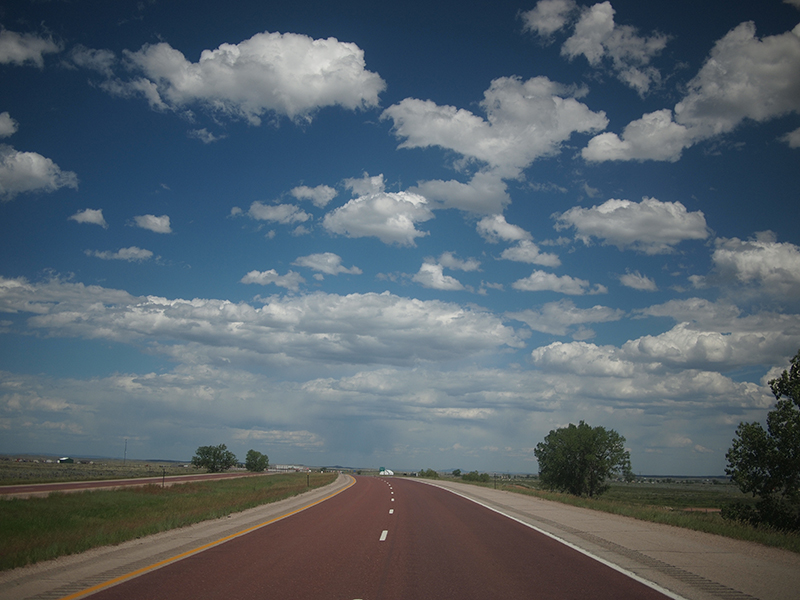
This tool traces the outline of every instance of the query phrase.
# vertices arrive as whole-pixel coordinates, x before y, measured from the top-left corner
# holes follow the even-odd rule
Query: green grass
[[[733,501],[752,502],[752,498],[741,493],[736,486],[729,484],[716,485],[697,483],[657,483],[612,484],[608,492],[596,498],[580,497],[537,489],[528,479],[522,481],[498,483],[498,489],[525,494],[571,505],[704,532],[746,541],[751,541],[800,553],[800,534],[783,532],[765,527],[755,527],[722,519],[718,512],[689,511],[685,509],[718,509]],[[492,483],[480,485],[492,488]]]
[[[69,481],[86,481],[112,479],[151,477],[161,476],[166,472],[166,476],[196,473],[195,468],[187,468],[176,462],[102,459],[71,464],[48,463],[44,457],[26,457],[24,462],[18,462],[15,457],[1,456],[0,461],[0,485],[47,483]]]
[[[119,490],[53,494],[45,498],[0,500],[0,571],[83,551],[97,547],[121,542],[223,516],[299,494],[308,489],[306,473],[297,473],[189,483],[163,488],[155,485]],[[312,489],[332,482],[338,475],[334,473],[313,474],[309,477]]]

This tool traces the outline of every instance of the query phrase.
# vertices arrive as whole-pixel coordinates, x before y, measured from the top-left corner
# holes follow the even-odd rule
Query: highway
[[[663,600],[667,596],[518,522],[440,488],[405,479],[358,477],[354,485],[321,503],[253,531],[92,594],[92,600],[198,599],[387,600],[448,599],[461,600],[494,598],[513,599],[612,599]]]

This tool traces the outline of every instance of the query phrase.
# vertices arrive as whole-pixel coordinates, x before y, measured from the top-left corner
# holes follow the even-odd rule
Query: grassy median
[[[306,473],[294,473],[188,483],[164,488],[154,485],[119,490],[53,494],[45,498],[0,500],[0,571],[133,539],[211,519],[218,518],[253,507],[291,497],[308,490]],[[335,473],[312,473],[308,479],[311,488],[321,487],[337,479]]]

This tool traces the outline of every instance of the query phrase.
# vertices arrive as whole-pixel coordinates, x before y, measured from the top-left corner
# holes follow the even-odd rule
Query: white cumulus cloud
[[[477,225],[477,230],[480,235],[489,242],[496,243],[501,240],[506,241],[519,241],[530,240],[531,236],[528,232],[516,225],[508,223],[502,214],[495,214],[481,219]]]
[[[17,151],[13,147],[0,143],[0,200],[5,201],[10,200],[22,193],[47,192],[53,192],[63,187],[78,189],[78,179],[76,173],[69,171],[62,171],[56,163],[38,153]]]
[[[106,251],[96,251],[86,250],[85,252],[88,256],[92,256],[106,260],[122,260],[130,262],[141,262],[149,259],[153,257],[153,252],[149,250],[133,246],[126,248],[122,248],[116,252]]]
[[[539,270],[535,270],[529,277],[515,281],[512,285],[513,288],[524,291],[552,291],[569,295],[599,294],[608,292],[604,285],[596,284],[593,288],[588,281],[566,275],[560,276]]]
[[[40,68],[44,67],[44,55],[50,53],[56,53],[61,51],[61,46],[49,38],[45,38],[29,33],[19,33],[4,29],[0,29],[0,64],[12,64],[20,66],[30,64]]]
[[[288,289],[292,291],[298,291],[301,284],[305,282],[304,278],[296,272],[290,270],[286,275],[279,275],[275,269],[270,269],[266,271],[260,271],[254,270],[247,273],[239,282],[246,284],[252,284],[267,285],[271,284]]]
[[[335,189],[326,185],[320,185],[315,187],[301,186],[296,187],[291,190],[291,194],[298,200],[310,200],[316,206],[321,208],[326,206],[337,194]]]
[[[633,272],[629,272],[619,277],[620,283],[625,286],[634,289],[642,291],[657,291],[658,288],[654,280],[642,274],[638,271]]]
[[[451,291],[463,290],[464,286],[455,278],[443,274],[443,265],[429,262],[426,262],[421,265],[419,272],[412,277],[413,281],[420,283],[423,287],[440,290]]]
[[[559,215],[553,215],[556,219],[556,229],[561,230],[572,227],[576,230],[576,237],[588,245],[594,237],[606,244],[617,246],[621,250],[628,247],[650,254],[668,253],[673,251],[673,247],[684,240],[705,240],[709,234],[704,215],[701,211],[689,212],[681,202],[662,202],[654,198],[644,198],[640,203],[624,200],[610,199],[601,205],[588,208],[574,207]]]
[[[190,62],[183,53],[164,42],[145,46],[135,52],[125,51],[126,58],[132,68],[142,73],[144,77],[127,82],[111,81],[106,89],[126,94],[135,93],[144,95],[153,107],[179,110],[198,104],[214,112],[245,119],[252,124],[258,125],[265,113],[274,113],[297,121],[310,122],[315,112],[323,107],[337,105],[351,110],[378,106],[378,95],[385,89],[385,82],[375,73],[366,70],[363,50],[353,43],[341,42],[335,38],[315,39],[300,34],[263,32],[237,44],[223,44],[213,50],[203,50],[198,62]]]
[[[747,118],[760,123],[787,114],[800,112],[800,26],[779,35],[757,38],[755,24],[749,21],[740,24],[715,43],[709,57],[695,77],[687,85],[687,92],[673,110],[664,109],[649,113],[626,126],[621,137],[611,132],[600,134],[591,140],[581,153],[586,160],[598,162],[612,160],[644,160],[677,161],[684,149],[709,138],[731,132]],[[790,132],[786,141],[792,140]]]
[[[86,223],[99,225],[104,228],[108,228],[108,225],[103,216],[102,209],[90,209],[88,208],[82,211],[79,211],[69,217],[69,220],[73,220],[79,223]]]
[[[758,285],[767,294],[784,297],[788,299],[797,298],[800,293],[800,247],[788,242],[777,242],[771,232],[764,232],[755,239],[742,241],[738,238],[718,238],[712,257],[717,274],[724,279],[747,285]]]
[[[172,232],[170,221],[170,217],[166,215],[157,216],[150,214],[135,216],[134,221],[138,227],[152,231],[156,233],[160,233],[167,234]]]
[[[347,268],[342,265],[342,260],[340,256],[330,252],[313,254],[296,259],[292,264],[298,266],[306,267],[319,272],[330,275],[347,274],[362,274],[362,270],[355,266]]]
[[[18,129],[18,123],[11,117],[9,112],[5,111],[5,112],[0,113],[0,137],[8,137],[14,134]]]
[[[560,266],[561,262],[557,255],[549,253],[542,253],[536,244],[529,240],[523,239],[518,241],[516,245],[506,249],[501,255],[501,258],[514,261],[553,267]]]
[[[574,132],[591,132],[604,129],[608,122],[604,112],[594,112],[576,99],[584,90],[559,84],[544,77],[537,77],[524,81],[515,77],[504,77],[493,80],[480,105],[487,115],[485,119],[465,109],[438,105],[431,101],[408,98],[386,109],[381,118],[393,120],[395,136],[403,139],[399,148],[419,148],[438,146],[486,163],[504,177],[513,177],[539,157],[556,155]]]
[[[577,3],[573,0],[540,0],[533,9],[521,13],[520,15],[524,23],[524,30],[532,32],[546,38],[565,27],[570,20],[571,15],[577,8]]]
[[[430,209],[426,199],[420,195],[409,192],[393,192],[377,191],[353,199],[324,216],[323,225],[328,231],[353,238],[364,237],[376,237],[386,244],[396,244],[402,246],[416,246],[415,239],[429,234],[417,229],[415,224],[432,219],[434,215]]]
[[[293,204],[283,204],[269,205],[256,201],[251,204],[247,214],[252,218],[257,220],[277,222],[283,224],[292,224],[305,222],[313,217]]]
[[[556,335],[566,335],[573,327],[588,324],[618,321],[623,318],[625,314],[623,310],[597,305],[586,309],[578,308],[572,300],[566,299],[545,304],[539,309],[532,309],[516,312],[506,313],[506,317],[526,323],[533,330]]]

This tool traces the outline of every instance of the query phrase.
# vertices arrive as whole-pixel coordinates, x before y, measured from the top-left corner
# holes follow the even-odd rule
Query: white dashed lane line
[[[381,534],[379,542],[380,541],[385,541],[388,535],[388,530],[383,530]]]

